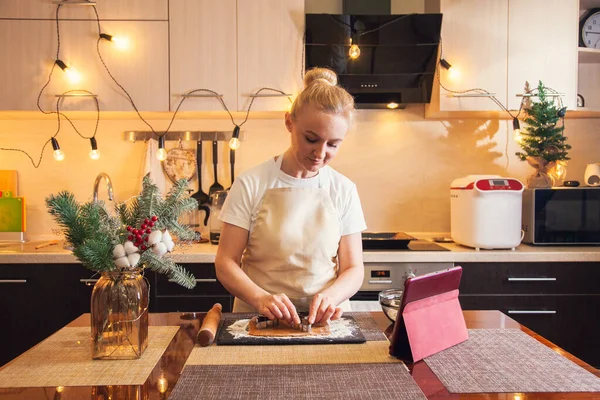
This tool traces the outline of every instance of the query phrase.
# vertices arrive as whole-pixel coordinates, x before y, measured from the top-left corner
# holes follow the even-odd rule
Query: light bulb
[[[89,153],[90,158],[94,160],[96,160],[100,158],[100,153],[97,147],[97,142],[94,136],[90,138],[91,149]]]
[[[68,81],[73,84],[76,84],[80,82],[82,77],[80,73],[75,67],[71,66],[66,66],[68,65],[59,59],[58,59],[54,62],[64,71]]]
[[[386,105],[388,109],[394,109],[398,108],[399,104],[395,102],[391,102]]]
[[[167,153],[165,149],[163,148],[159,148],[157,152],[157,159],[161,161],[165,161],[167,158]]]
[[[232,137],[229,142],[229,148],[233,150],[237,150],[240,146],[239,133],[240,135],[240,128],[237,124],[233,129]]]
[[[60,150],[56,150],[53,152],[53,156],[56,161],[60,161],[64,160],[65,155],[64,155],[63,151],[59,149]]]
[[[357,59],[360,55],[361,52],[359,47],[355,44],[352,44],[350,47],[348,55],[349,54],[350,59]]]
[[[515,141],[520,144],[522,141],[523,140],[520,129],[520,125],[519,121],[515,116],[513,119],[513,136]]]
[[[51,138],[51,143],[54,151],[53,152],[53,156],[56,161],[60,161],[64,160],[65,156],[63,152],[60,148],[59,144],[56,138],[52,137]]]
[[[130,45],[129,38],[122,36],[113,36],[111,41],[114,43],[116,48],[122,50],[128,50]]]
[[[460,78],[461,74],[460,70],[455,67],[451,67],[448,71],[448,75],[450,79],[455,80],[456,80]]]
[[[158,143],[159,149],[158,147],[157,155],[157,159],[160,161],[165,161],[167,158],[167,153],[164,147],[165,147],[165,141],[164,134],[163,136],[159,136]]]
[[[162,377],[160,377],[157,382],[157,388],[160,394],[161,393],[162,394],[166,392],[168,388],[168,381],[166,378]]]

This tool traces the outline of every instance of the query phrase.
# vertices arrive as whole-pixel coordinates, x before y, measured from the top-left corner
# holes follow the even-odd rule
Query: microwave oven
[[[561,188],[528,189],[524,190],[522,206],[522,226],[524,233],[523,242],[536,245],[600,245],[600,188],[590,187],[559,187]]]

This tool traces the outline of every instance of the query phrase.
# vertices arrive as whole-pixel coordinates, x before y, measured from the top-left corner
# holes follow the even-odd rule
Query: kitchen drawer
[[[600,346],[598,340],[598,332],[600,332],[600,319],[597,312],[600,308],[600,295],[580,296],[545,295],[541,296],[483,296],[467,295],[461,294],[459,298],[463,310],[499,310],[540,335],[597,368],[600,366]]]
[[[220,303],[223,308],[222,312],[231,312],[233,303],[233,296],[176,296],[172,297],[162,297],[155,299],[155,312],[207,312],[216,303]]]
[[[195,289],[188,289],[183,287],[175,282],[171,282],[167,276],[162,274],[156,274],[156,278],[155,282],[156,288],[156,296],[175,296],[179,295],[186,296],[229,295],[229,293],[216,278],[216,273],[214,264],[186,264],[182,266],[194,275],[197,281]]]
[[[585,262],[579,263],[543,263],[465,263],[461,264],[463,271],[460,288],[461,294],[596,294],[600,294],[600,263]]]

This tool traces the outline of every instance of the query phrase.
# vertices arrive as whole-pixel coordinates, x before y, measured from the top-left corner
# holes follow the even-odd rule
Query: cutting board
[[[18,175],[16,170],[0,170],[0,192],[10,191],[13,197],[18,197]]]
[[[366,339],[363,334],[354,318],[350,316],[344,316],[337,321],[332,321],[331,329],[333,334],[329,336],[278,337],[269,337],[253,336],[247,335],[236,337],[227,329],[235,324],[239,324],[240,320],[234,319],[226,319],[221,322],[215,341],[218,345],[286,345],[309,344],[328,344],[351,343],[365,343]],[[336,334],[335,324],[339,324],[345,328],[339,330],[344,335]]]
[[[26,230],[25,199],[21,197],[2,197],[0,200],[0,232],[25,232]]]

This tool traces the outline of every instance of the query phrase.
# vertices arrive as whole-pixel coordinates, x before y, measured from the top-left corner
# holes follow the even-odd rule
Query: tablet
[[[407,278],[405,282],[403,294],[398,313],[399,317],[408,303],[457,289],[459,288],[462,272],[462,267],[458,266],[451,268],[414,277]]]

